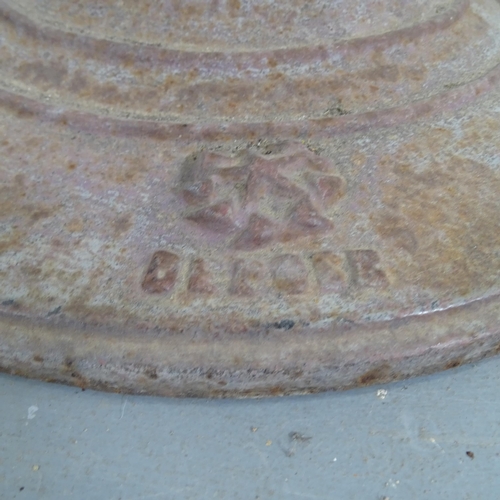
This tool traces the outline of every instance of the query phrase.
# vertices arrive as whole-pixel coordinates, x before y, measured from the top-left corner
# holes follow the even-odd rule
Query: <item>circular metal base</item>
[[[382,11],[376,2],[339,1],[327,8],[318,0],[305,7],[294,2],[143,2],[118,8],[114,2],[78,2],[1,0],[2,65],[0,87],[0,281],[0,368],[9,372],[101,389],[164,395],[253,396],[311,392],[381,382],[451,367],[500,351],[500,31],[500,5],[495,0],[418,1],[388,0]],[[275,20],[287,12],[287,23]]]

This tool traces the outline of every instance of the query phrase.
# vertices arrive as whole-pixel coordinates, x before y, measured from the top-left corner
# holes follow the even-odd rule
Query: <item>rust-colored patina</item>
[[[448,368],[500,351],[500,2],[494,0],[147,0],[0,0],[0,368],[7,372],[107,390],[164,395],[251,396],[302,393],[376,383]]]

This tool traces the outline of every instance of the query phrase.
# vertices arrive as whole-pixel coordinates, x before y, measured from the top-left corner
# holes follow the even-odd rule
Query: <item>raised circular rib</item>
[[[98,131],[103,134],[108,135],[147,137],[158,140],[171,140],[192,141],[200,138],[211,141],[235,139],[244,135],[253,138],[270,136],[274,137],[327,138],[333,135],[342,135],[365,131],[373,127],[388,128],[460,110],[496,87],[500,79],[500,63],[485,75],[473,81],[445,91],[428,99],[421,99],[403,106],[355,114],[343,113],[335,113],[339,116],[297,120],[288,122],[271,122],[209,123],[205,124],[175,123],[144,118],[135,119],[122,117],[110,118],[105,113],[97,114],[76,110],[70,107],[52,106],[0,88],[0,107],[22,116],[36,116],[43,121],[63,124],[77,131]]]
[[[306,4],[296,0],[273,2],[268,0],[199,2],[195,0],[182,2],[156,0],[123,4],[110,1],[66,3],[53,0],[35,1],[31,0],[11,1],[4,0],[4,4],[16,12],[23,13],[35,24],[41,27],[51,27],[75,34],[85,34],[95,39],[107,39],[119,42],[160,46],[165,48],[201,52],[221,51],[226,52],[313,46],[355,38],[367,38],[419,24],[430,28],[454,22],[467,6],[468,1],[446,0],[439,2],[431,0],[404,1],[390,0],[382,4],[377,0],[369,0],[357,6],[356,16],[340,2],[328,2],[313,0]],[[377,15],[383,8],[384,16]]]
[[[368,112],[383,108],[392,108],[435,95],[450,87],[465,83],[462,68],[468,67],[468,76],[479,77],[498,63],[500,56],[494,37],[496,30],[494,22],[478,17],[469,7],[468,1],[456,0],[452,5],[420,23],[391,32],[320,45],[272,50],[249,50],[237,52],[204,51],[200,52],[173,50],[155,46],[123,43],[36,25],[25,16],[4,5],[1,11],[7,32],[15,43],[4,55],[2,76],[4,88],[17,88],[36,99],[41,97],[98,113],[184,123],[230,121],[254,122],[279,120],[284,121]],[[423,38],[440,49],[428,55],[415,49]],[[38,56],[41,50],[44,55],[41,61]],[[464,32],[468,38],[464,46]]]

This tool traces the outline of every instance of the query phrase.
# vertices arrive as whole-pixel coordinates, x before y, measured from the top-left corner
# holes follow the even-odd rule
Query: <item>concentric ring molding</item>
[[[216,22],[225,29],[201,43],[208,31],[198,30],[193,43],[170,41],[187,13],[175,2],[148,2],[144,15],[158,20],[147,37],[141,26],[125,31],[136,7],[122,7],[120,24],[107,26],[98,15],[117,16],[112,2],[76,2],[73,9],[40,9],[30,0],[0,3],[1,42],[0,109],[1,142],[0,235],[0,367],[10,372],[89,387],[166,395],[243,396],[297,393],[343,388],[416,375],[474,360],[498,351],[498,286],[500,275],[499,189],[500,143],[500,5],[495,1],[422,2],[412,24],[404,0],[387,2],[369,25],[356,2],[337,2],[323,17],[310,15],[290,0],[275,7],[295,15],[296,33],[265,31],[265,45],[247,42],[252,31],[231,34],[231,29],[266,2],[228,2],[206,11],[196,2],[189,3],[192,26]],[[340,7],[352,32],[324,28]],[[305,25],[313,36],[302,46],[295,37]],[[319,12],[322,2],[312,2],[310,12]],[[161,31],[164,42],[151,42]]]

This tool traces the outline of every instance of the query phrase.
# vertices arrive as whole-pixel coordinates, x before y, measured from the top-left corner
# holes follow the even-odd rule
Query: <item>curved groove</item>
[[[413,313],[402,316],[396,316],[390,319],[368,321],[350,322],[346,324],[338,322],[338,318],[331,319],[330,324],[334,332],[338,334],[355,331],[367,331],[373,334],[377,329],[394,328],[410,323],[424,323],[436,316],[446,316],[458,314],[471,308],[482,307],[500,302],[500,292],[494,292],[488,295],[471,299],[460,304],[454,304],[444,308],[420,313]],[[42,327],[55,327],[72,331],[92,329],[99,332],[105,332],[109,336],[113,336],[113,325],[101,324],[97,325],[68,317],[54,320],[41,316],[35,319],[25,314],[8,312],[0,309],[0,326],[2,321],[21,323],[26,322],[32,324],[36,321],[36,325]],[[138,331],[132,326],[120,325],[116,333],[121,339],[127,335],[133,336]],[[228,334],[232,339],[233,335],[230,329],[232,325],[228,324],[228,330],[216,332],[219,339],[221,335]],[[167,330],[162,331],[170,336],[183,336],[183,332],[178,332]],[[308,337],[317,328],[317,324],[313,323],[308,326]],[[244,333],[239,332],[238,338],[245,337]],[[157,335],[159,330],[155,327],[152,331]],[[318,332],[324,331],[325,326],[318,328]],[[253,330],[248,332],[248,336],[254,336]],[[264,321],[262,325],[267,325],[268,321]],[[149,330],[141,330],[142,334]],[[322,323],[322,318],[317,323]]]
[[[251,51],[233,52],[216,51],[212,52],[200,52],[169,49],[147,44],[131,44],[103,39],[96,39],[89,36],[68,32],[55,28],[39,27],[28,17],[0,1],[0,20],[13,26],[20,37],[26,37],[83,52],[87,58],[108,60],[113,59],[129,63],[133,59],[134,63],[146,66],[161,66],[166,69],[185,70],[197,69],[204,74],[231,74],[241,72],[241,66],[251,71],[265,71],[269,69],[269,61],[273,61],[273,67],[285,65],[293,66],[299,64],[303,67],[313,68],[323,62],[346,58],[354,54],[360,55],[369,50],[383,50],[402,41],[412,42],[424,36],[428,36],[448,28],[460,20],[470,6],[470,0],[455,0],[450,8],[418,24],[381,34],[341,41],[328,45]]]
[[[500,64],[498,64],[482,77],[427,99],[423,99],[404,106],[335,117],[283,122],[243,122],[187,124],[183,123],[168,123],[149,120],[112,118],[83,111],[63,109],[59,105],[57,110],[48,105],[27,97],[0,88],[0,105],[22,117],[33,117],[49,123],[62,124],[81,131],[128,137],[146,137],[158,140],[172,140],[189,142],[198,141],[221,141],[248,138],[268,137],[325,138],[364,131],[374,127],[387,128],[460,109],[472,103],[478,98],[493,89],[500,81]]]

